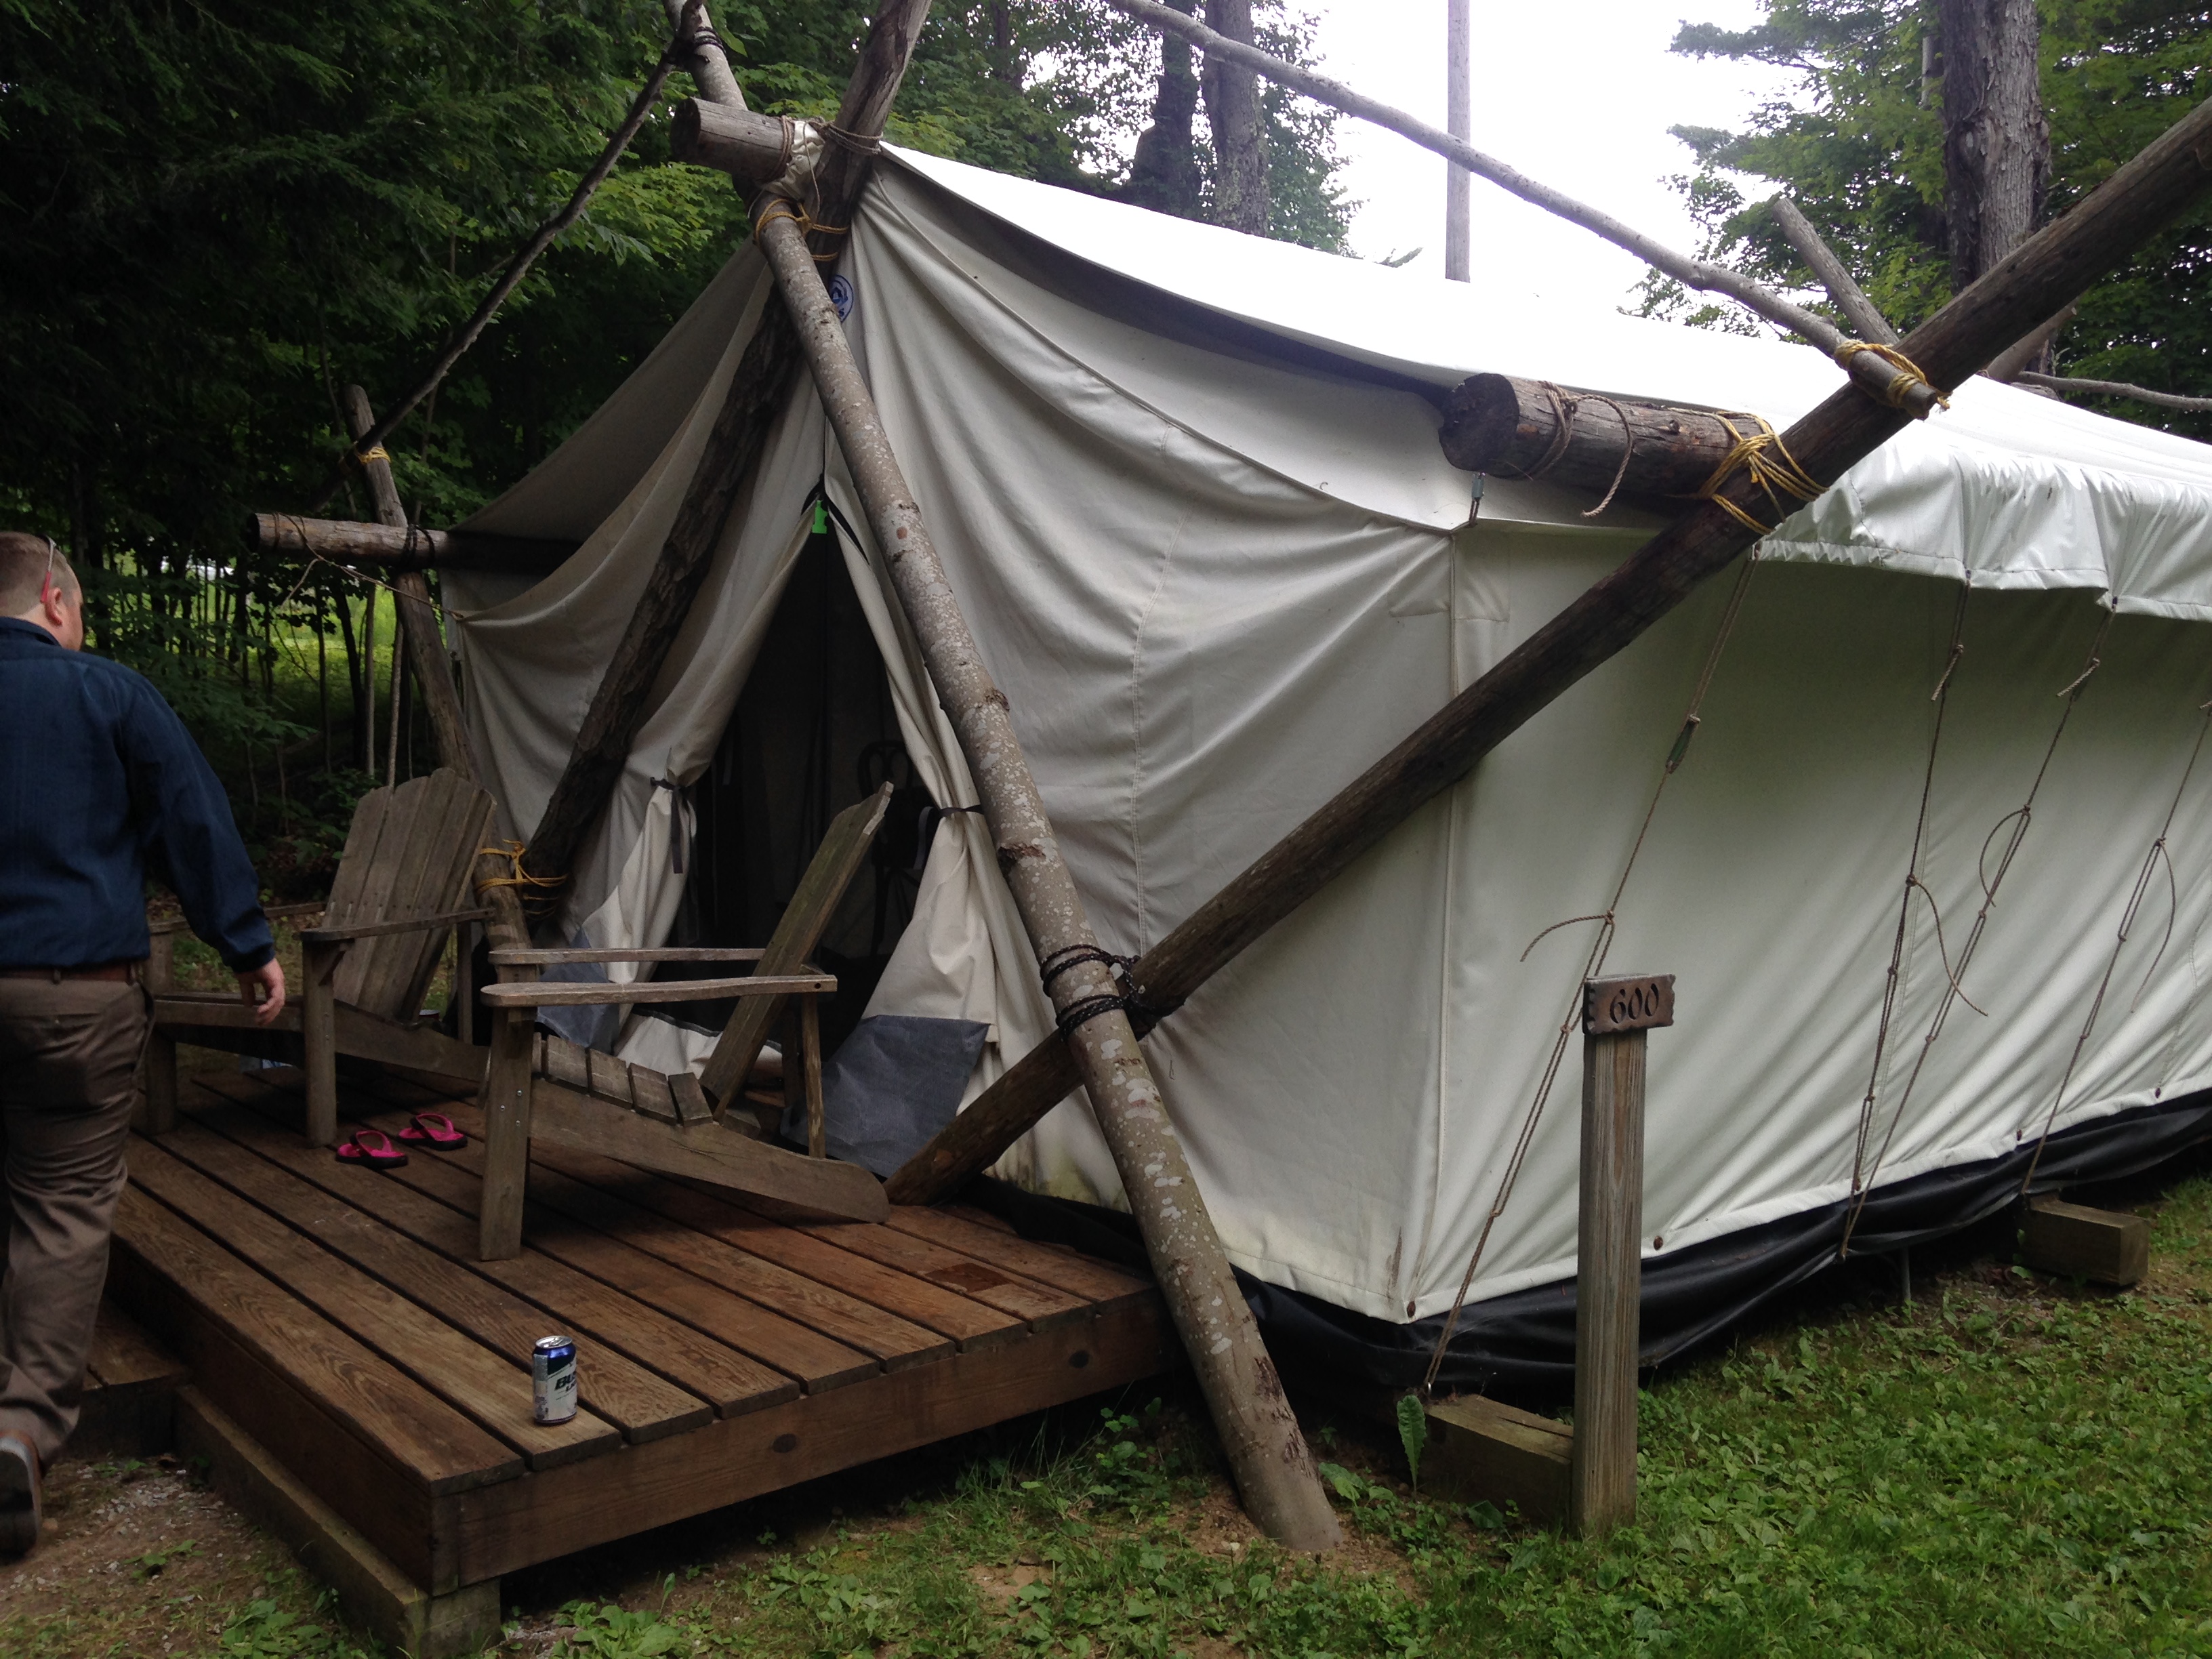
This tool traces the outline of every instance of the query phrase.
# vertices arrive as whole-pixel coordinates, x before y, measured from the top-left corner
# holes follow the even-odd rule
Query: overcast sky
[[[1724,127],[1739,125],[1758,103],[1784,88],[1790,77],[1765,66],[1680,58],[1667,49],[1683,20],[1744,27],[1763,14],[1751,0],[1474,0],[1473,144],[1686,252],[1695,251],[1696,230],[1667,178],[1688,170],[1689,153],[1667,130],[1676,124]],[[1472,187],[1474,281],[1613,307],[1626,303],[1644,268],[1628,255],[1477,179]],[[1303,0],[1319,20],[1319,66],[1335,77],[1443,126],[1445,0]],[[1348,118],[1338,128],[1350,195],[1364,203],[1352,223],[1352,248],[1369,258],[1422,246],[1413,268],[1442,276],[1443,161],[1391,133]]]

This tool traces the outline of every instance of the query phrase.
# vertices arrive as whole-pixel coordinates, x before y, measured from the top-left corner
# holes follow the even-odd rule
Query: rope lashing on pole
[[[1848,374],[1854,358],[1861,354],[1872,354],[1898,371],[1899,378],[1880,388],[1861,386],[1887,405],[1906,411],[1917,419],[1925,419],[1931,406],[1951,407],[1950,399],[1933,386],[1918,367],[1895,345],[1886,343],[1848,339],[1835,348],[1832,356]],[[1932,405],[1918,398],[1918,391],[1923,387],[1932,397]]]
[[[1864,1146],[1870,1137],[1878,1087],[1880,1058],[1863,1108],[1858,1150],[1855,1152],[1851,1201],[1837,1255],[1845,1259],[1881,1165],[1892,1147],[1906,1109],[1955,1003],[1966,1000],[1963,981],[1984,935],[1999,891],[2032,825],[2033,805],[2081,692],[2101,664],[2101,651],[2115,613],[2108,605],[2081,671],[2056,694],[2064,703],[2022,805],[1997,821],[1985,838],[1976,866],[1984,896],[1954,968],[1946,961],[1946,987],[1923,1036],[1922,1044],[1870,1165],[1866,1162]],[[1962,597],[1951,665],[1947,666],[1938,696],[1947,696],[1951,671],[1962,650],[1964,601]],[[1895,1002],[1893,977],[1877,1035],[1877,1050],[1885,1043]],[[1989,848],[2011,826],[1993,877],[1989,871]],[[1921,829],[1915,831],[1916,865],[1926,820],[1928,783],[1923,784]],[[1929,781],[1932,782],[1935,749],[1931,741]],[[1893,954],[1893,975],[1899,957]]]
[[[1744,434],[1728,415],[1717,416],[1735,441],[1733,447],[1692,498],[1712,502],[1759,536],[1769,535],[1793,509],[1781,500],[1784,492],[1802,502],[1809,502],[1821,494],[1824,488],[1799,465],[1771,425],[1762,416],[1742,416],[1759,422],[1759,432]],[[1765,525],[1721,492],[1723,485],[1739,471],[1744,471],[1764,493],[1775,509],[1776,524]]]
[[[1605,910],[1557,922],[1540,932],[1521,955],[1522,963],[1544,938],[1562,928],[1593,920],[1600,924],[1532,1100],[1512,1149],[1496,1196],[1486,1217],[1423,1379],[1420,1395],[1430,1397],[1495,1226],[1507,1209],[1580,1018],[1583,984],[1601,974],[1616,935],[1618,909],[1650,830],[1667,785],[1680,768],[1702,719],[1702,707],[1736,623],[1760,559],[1755,544],[1746,555],[1677,732],[1670,745],[1640,825]]]

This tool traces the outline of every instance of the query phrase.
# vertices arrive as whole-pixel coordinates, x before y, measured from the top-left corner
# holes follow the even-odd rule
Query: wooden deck
[[[206,1075],[187,1083],[175,1131],[131,1144],[131,1179],[119,1211],[109,1294],[190,1366],[194,1390],[429,1598],[447,1595],[541,1561],[1144,1376],[1178,1362],[1156,1290],[1123,1269],[1019,1238],[991,1218],[960,1210],[895,1210],[887,1224],[817,1221],[580,1152],[534,1147],[523,1254],[509,1261],[475,1261],[481,1144],[446,1155],[415,1148],[407,1168],[386,1173],[344,1164],[301,1139],[302,1089],[297,1073]],[[570,1425],[534,1424],[527,1362],[534,1339],[557,1330],[578,1340],[582,1409]],[[398,1080],[343,1089],[345,1115],[389,1131],[428,1104],[477,1129],[474,1109]]]

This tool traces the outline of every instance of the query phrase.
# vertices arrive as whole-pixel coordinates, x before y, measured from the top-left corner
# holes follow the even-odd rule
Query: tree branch
[[[2133,384],[2086,378],[2057,376],[2032,372],[2021,372],[2017,378],[2020,383],[2063,393],[2126,398],[2160,406],[2193,412],[2212,412],[2212,398],[2196,397],[2154,390]]]
[[[1788,197],[1778,195],[1765,203],[1769,211],[1784,234],[1863,339],[1895,345],[1901,337],[1863,291],[1843,263],[1796,205]]]

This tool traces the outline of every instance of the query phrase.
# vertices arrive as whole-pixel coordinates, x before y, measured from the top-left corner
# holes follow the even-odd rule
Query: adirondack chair
[[[480,1216],[480,1255],[489,1261],[519,1254],[532,1139],[592,1151],[643,1168],[781,1200],[844,1219],[883,1221],[889,1206],[877,1177],[861,1167],[825,1156],[817,1000],[836,991],[836,980],[807,963],[882,823],[890,793],[888,786],[836,818],[766,948],[508,949],[492,952],[495,966],[542,967],[579,962],[750,963],[749,975],[624,985],[544,981],[487,986],[481,994],[495,1015],[486,1098],[486,1164]],[[809,1154],[792,1152],[745,1133],[744,1116],[731,1117],[689,1072],[667,1075],[535,1030],[536,1011],[545,1007],[736,999],[738,1005],[710,1058],[707,1076],[730,1078],[726,1097],[734,1102],[781,1007],[796,1009],[784,1065],[787,1097],[804,1107],[809,1127]]]
[[[303,983],[271,1029],[283,1047],[302,1048],[307,1091],[307,1136],[312,1145],[330,1145],[337,1139],[336,1060],[342,1053],[457,1078],[481,1079],[486,1065],[483,1049],[445,1036],[421,1022],[421,1000],[453,927],[490,915],[472,902],[469,873],[493,812],[492,797],[459,774],[442,769],[425,777],[369,793],[356,807],[321,926],[302,929]],[[268,1035],[252,1026],[252,1012],[232,993],[185,993],[157,981],[154,1000],[155,1036],[148,1058],[149,1127],[156,1133],[173,1127],[177,1042],[250,1053],[265,1053]]]

